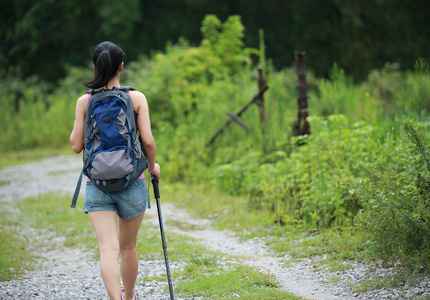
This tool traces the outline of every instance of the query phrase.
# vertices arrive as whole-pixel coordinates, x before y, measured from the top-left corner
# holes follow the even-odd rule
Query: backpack
[[[90,90],[86,93],[91,95],[88,102],[85,118],[84,146],[83,161],[83,168],[79,177],[77,185],[72,202],[71,207],[75,208],[78,197],[83,173],[89,178],[97,188],[105,192],[112,192],[119,191],[127,187],[137,179],[148,166],[145,155],[137,134],[137,130],[135,122],[135,114],[130,96],[127,91],[135,89],[131,87],[115,87],[111,90],[103,89]]]

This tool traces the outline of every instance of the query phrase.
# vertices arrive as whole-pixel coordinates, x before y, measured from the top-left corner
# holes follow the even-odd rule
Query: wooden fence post
[[[296,67],[298,78],[298,103],[298,117],[297,121],[293,124],[293,136],[296,136],[310,134],[310,126],[307,120],[308,115],[309,117],[308,104],[307,87],[305,66],[304,59],[306,52],[300,52],[296,51],[294,64]]]
[[[257,104],[259,108],[260,116],[260,124],[263,126],[266,120],[265,115],[264,98],[264,94],[262,94],[258,97]],[[263,77],[262,67],[261,66],[257,68],[258,74],[258,90],[261,91],[263,90],[266,85],[266,83]]]
[[[260,125],[262,137],[262,150],[264,154],[267,154],[268,150],[267,149],[266,133],[265,124],[266,122],[265,111],[264,94],[262,94],[258,97],[257,104],[259,108],[260,121]],[[263,76],[263,69],[260,65],[257,70],[258,72],[258,87],[259,91],[262,91],[266,86],[266,82]]]

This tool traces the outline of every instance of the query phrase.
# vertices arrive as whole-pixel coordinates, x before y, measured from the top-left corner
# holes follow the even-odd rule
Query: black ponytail
[[[87,87],[93,89],[99,88],[107,86],[110,79],[116,75],[121,65],[123,55],[125,55],[124,51],[118,46],[111,42],[103,42],[98,45],[92,50],[92,55],[94,66],[94,79],[84,84]]]

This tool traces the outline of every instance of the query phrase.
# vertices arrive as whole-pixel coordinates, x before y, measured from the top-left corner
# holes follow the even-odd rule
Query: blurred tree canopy
[[[37,75],[46,80],[55,81],[63,76],[67,65],[82,65],[89,62],[89,48],[104,40],[110,40],[121,45],[127,54],[127,60],[134,60],[140,55],[150,55],[152,51],[163,50],[168,42],[176,43],[180,36],[197,45],[202,38],[200,29],[205,15],[214,14],[223,21],[232,15],[240,15],[245,29],[245,44],[249,47],[259,48],[259,28],[264,30],[267,57],[272,59],[275,66],[279,68],[291,65],[294,50],[306,50],[308,67],[320,76],[324,76],[335,62],[348,73],[361,80],[372,69],[381,67],[387,61],[399,63],[402,69],[412,69],[418,56],[428,58],[430,46],[427,39],[430,35],[430,25],[425,18],[430,6],[430,1],[388,0],[355,0],[351,1],[333,0],[275,0],[259,1],[237,0],[129,0],[117,1],[95,0],[66,0],[62,1],[48,0],[16,0],[12,1],[0,0],[0,71],[18,70],[23,77]]]

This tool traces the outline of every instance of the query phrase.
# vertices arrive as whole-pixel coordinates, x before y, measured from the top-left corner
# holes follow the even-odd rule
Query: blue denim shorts
[[[85,213],[97,211],[115,211],[121,219],[127,220],[138,216],[146,210],[147,196],[147,191],[145,179],[138,179],[125,189],[117,192],[104,192],[100,190],[91,182],[87,182],[85,194],[85,198],[84,211]]]

